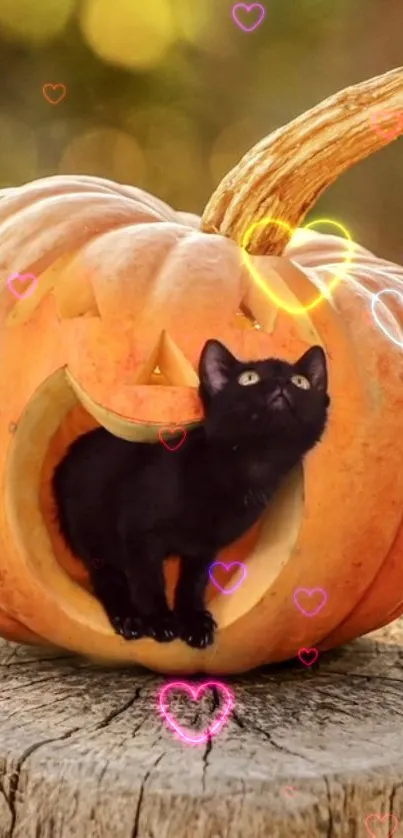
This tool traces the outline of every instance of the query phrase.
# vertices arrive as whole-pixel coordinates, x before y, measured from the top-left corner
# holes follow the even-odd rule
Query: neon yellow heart
[[[246,265],[254,280],[269,298],[279,307],[291,314],[296,314],[309,311],[317,306],[325,297],[325,293],[319,293],[312,302],[305,306],[302,305],[291,307],[287,305],[273,292],[272,292],[253,265],[250,257],[246,250],[247,245],[253,233],[258,227],[273,223],[289,232],[293,235],[298,231],[283,220],[271,217],[267,217],[251,225],[246,232],[242,240],[243,257]],[[300,229],[309,229],[318,224],[330,224],[342,231],[347,243],[347,250],[345,262],[341,263],[345,273],[341,276],[335,275],[327,287],[327,292],[330,292],[346,275],[347,270],[351,263],[351,258],[354,244],[350,235],[346,228],[338,222],[328,219],[317,219]]]

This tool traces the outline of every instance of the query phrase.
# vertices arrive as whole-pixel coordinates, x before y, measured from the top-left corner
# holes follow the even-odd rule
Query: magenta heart
[[[232,692],[222,683],[215,681],[202,683],[197,688],[185,682],[173,682],[166,685],[160,690],[159,697],[159,708],[171,729],[175,731],[182,740],[190,744],[203,744],[214,734],[218,732],[226,720],[234,705],[234,698]],[[194,701],[198,700],[202,692],[208,688],[217,690],[224,695],[224,701],[218,716],[213,724],[209,725],[206,730],[198,734],[190,734],[181,727],[169,711],[166,705],[166,698],[169,692],[173,690],[179,690],[187,692]]]
[[[31,295],[34,291],[38,283],[38,279],[35,275],[31,273],[23,274],[17,273],[13,273],[7,280],[7,284],[9,289],[13,295],[20,299],[24,299]],[[28,280],[32,280],[32,284],[24,291],[17,291],[15,287],[16,283],[24,283]]]
[[[293,597],[295,604],[302,613],[306,616],[315,616],[323,608],[327,601],[327,594],[325,590],[321,588],[305,589],[307,588],[296,588]],[[310,597],[317,595],[315,594],[320,594],[320,602],[315,607],[308,609],[301,604],[300,599],[302,593]]]
[[[216,561],[210,566],[209,570],[209,574],[210,578],[213,583],[221,592],[225,594],[229,594],[236,590],[244,580],[247,574],[247,570],[246,566],[242,563],[237,561],[226,564],[220,561]],[[226,589],[222,588],[219,582],[214,578],[213,573],[213,568],[218,566],[222,566],[227,572],[232,568],[237,566],[242,568],[242,577],[231,587]]]
[[[319,656],[319,653],[317,649],[313,647],[308,649],[304,647],[298,651],[298,657],[303,664],[307,666],[313,665],[317,660]]]
[[[254,31],[264,19],[266,10],[262,4],[258,3],[247,4],[243,3],[236,3],[232,9],[232,15],[235,22],[243,31],[248,32]],[[257,11],[258,15],[254,22],[249,25],[244,24],[239,18],[238,16],[241,9],[247,13],[248,15]],[[256,18],[255,13],[253,18]]]

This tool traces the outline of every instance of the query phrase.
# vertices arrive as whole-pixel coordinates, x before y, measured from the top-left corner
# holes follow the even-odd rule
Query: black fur
[[[202,425],[190,431],[180,449],[171,452],[160,443],[132,443],[115,437],[101,427],[75,440],[54,473],[53,484],[60,526],[68,546],[89,567],[93,588],[116,631],[128,639],[150,636],[162,642],[178,636],[192,646],[202,648],[213,642],[215,624],[203,601],[209,569],[219,550],[244,534],[261,515],[282,479],[320,439],[325,428],[329,403],[325,354],[320,347],[311,347],[294,365],[277,359],[248,362],[238,361],[221,343],[212,339],[205,344],[199,363],[200,395],[206,415]],[[168,609],[164,590],[163,561],[170,554],[181,556],[181,571],[175,595],[174,613]],[[241,384],[238,376],[248,371],[260,377],[256,383]],[[311,388],[303,389],[290,379],[301,384],[303,375]]]

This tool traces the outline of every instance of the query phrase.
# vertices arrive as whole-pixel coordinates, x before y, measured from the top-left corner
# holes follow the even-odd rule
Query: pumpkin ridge
[[[136,201],[141,203],[155,213],[157,209],[160,214],[165,213],[167,221],[177,221],[177,213],[160,199],[151,199],[144,193],[136,187],[90,176],[60,175],[51,177],[38,179],[14,189],[9,187],[0,190],[0,197],[7,197],[8,201],[6,207],[0,200],[0,223],[10,215],[14,215],[18,211],[34,204],[39,200],[44,200],[56,196],[59,200],[62,195],[76,195],[80,194],[87,197],[91,195],[101,195],[121,197],[132,203]],[[11,196],[11,192],[18,193]]]
[[[403,614],[403,594],[399,605],[394,606],[393,615],[386,613],[388,606],[388,592],[384,587],[382,577],[386,574],[389,564],[393,566],[399,559],[403,542],[403,512],[383,563],[378,567],[372,580],[353,605],[349,614],[345,616],[341,623],[336,627],[320,641],[322,648],[332,648],[335,644],[345,643],[356,637],[356,622],[365,619],[367,624],[366,633],[373,631],[398,618]],[[381,618],[373,618],[372,625],[368,615],[372,609],[382,614]]]
[[[58,316],[70,318],[81,316],[84,311],[80,303],[80,298],[83,294],[83,284],[87,289],[87,310],[95,306],[102,320],[120,316],[121,307],[125,307],[127,315],[136,320],[143,309],[151,309],[152,298],[158,288],[161,272],[168,267],[170,255],[174,254],[181,241],[195,232],[192,228],[175,222],[156,219],[137,222],[117,226],[99,232],[85,242],[78,252],[73,254],[60,274],[54,288],[58,303]],[[122,268],[119,258],[123,264],[126,256],[122,242],[130,241],[130,259],[134,251],[141,250],[142,244],[139,237],[148,239],[153,245],[152,274],[144,294],[144,283],[132,284],[130,300],[125,286],[121,287],[119,278]],[[134,306],[133,294],[141,301],[141,305]],[[113,273],[115,280],[110,284],[109,271]],[[102,258],[102,272],[99,266]],[[81,269],[84,262],[85,270]]]

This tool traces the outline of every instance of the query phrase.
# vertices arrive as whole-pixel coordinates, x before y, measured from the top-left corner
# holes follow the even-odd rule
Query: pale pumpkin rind
[[[375,325],[370,308],[371,293],[390,287],[403,288],[403,269],[379,259],[356,245],[348,274],[318,306],[294,317],[276,305],[248,273],[240,247],[221,234],[200,232],[196,216],[176,212],[158,200],[134,188],[91,177],[66,176],[46,179],[2,193],[0,218],[0,633],[25,642],[50,642],[104,661],[137,662],[158,671],[230,673],[294,656],[301,646],[329,647],[375,628],[403,612],[403,571],[401,566],[403,491],[401,414],[403,398],[401,350]],[[197,394],[197,365],[202,346],[209,337],[218,337],[243,359],[277,355],[293,360],[314,342],[324,345],[329,361],[332,405],[329,426],[323,441],[287,480],[261,522],[218,558],[246,561],[248,573],[244,582],[230,597],[210,588],[211,609],[219,625],[215,646],[202,652],[177,641],[161,645],[149,639],[128,643],[114,634],[99,603],[90,593],[86,570],[69,554],[58,533],[50,489],[52,469],[72,438],[99,423],[122,437],[157,442],[161,425],[191,426],[203,417]],[[340,238],[314,234],[287,247],[284,256],[252,256],[263,280],[289,306],[308,305],[338,271],[347,249]],[[327,605],[312,621],[295,609],[293,594],[296,587],[323,587],[328,593]],[[31,296],[18,301],[7,288],[7,277],[16,272],[34,272],[40,281]],[[385,324],[402,336],[397,301],[379,304]],[[170,597],[178,570],[175,559],[166,567]]]

